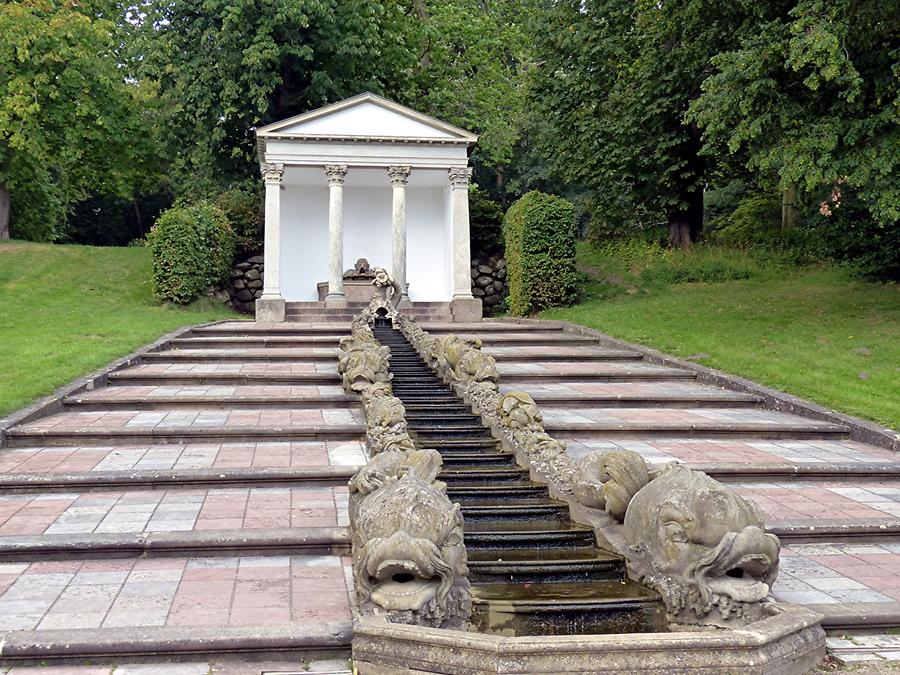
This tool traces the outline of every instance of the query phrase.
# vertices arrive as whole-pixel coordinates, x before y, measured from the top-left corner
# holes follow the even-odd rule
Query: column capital
[[[329,185],[343,185],[348,169],[347,165],[325,165],[324,170]]]
[[[454,188],[468,188],[473,169],[469,167],[454,167],[449,169],[449,177],[450,185]]]
[[[284,163],[262,163],[260,167],[261,173],[267,183],[279,183],[282,181],[285,168]]]
[[[390,178],[391,185],[397,187],[407,185],[411,170],[411,166],[401,166],[390,166],[387,168],[387,172]]]

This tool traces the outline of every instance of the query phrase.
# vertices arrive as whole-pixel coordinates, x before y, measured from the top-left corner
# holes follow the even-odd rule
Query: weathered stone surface
[[[779,538],[767,533],[757,506],[703,473],[673,463],[630,498],[624,517],[624,537],[629,546],[629,570],[662,594],[671,620],[678,624],[723,626],[742,625],[763,618],[770,589],[778,574]]]
[[[352,525],[353,553],[353,569],[360,609],[365,614],[386,615],[391,622],[446,628],[462,629],[471,611],[471,601],[460,507],[452,503],[438,486],[424,481],[411,471],[377,489],[360,502]]]
[[[494,294],[488,295],[484,298],[484,304],[490,307],[499,304],[501,299],[499,295]]]
[[[468,674],[597,673],[648,675],[692,675],[700,672],[711,675],[804,675],[825,657],[825,635],[819,624],[821,616],[807,609],[791,605],[771,605],[764,618],[737,631],[651,633],[647,634],[513,637],[457,632],[392,624],[375,617],[366,617],[354,624],[353,663],[360,675],[410,675],[414,673]]]
[[[252,292],[245,288],[246,289],[241,289],[236,292],[236,296],[238,300],[245,302],[252,300],[253,296]]]
[[[264,286],[262,280],[257,278],[257,279],[247,282],[247,288],[252,289],[260,289]]]
[[[483,275],[490,275],[494,272],[491,266],[485,265],[478,265],[477,270]]]
[[[485,296],[485,290],[476,286],[472,290],[473,295],[480,298]]]
[[[485,288],[493,284],[493,279],[489,276],[481,276],[476,279],[475,282],[478,287]]]
[[[261,266],[264,262],[264,255],[256,255],[248,258],[246,262],[255,265],[259,265]]]
[[[249,280],[256,280],[260,279],[260,274],[258,270],[254,268],[250,268],[252,269],[248,269],[244,276]]]
[[[235,265],[235,269],[245,272],[251,269],[252,265],[248,262],[243,262]]]

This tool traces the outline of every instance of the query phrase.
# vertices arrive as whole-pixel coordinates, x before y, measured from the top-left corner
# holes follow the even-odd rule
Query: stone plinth
[[[343,291],[346,302],[350,303],[363,302],[369,302],[375,294],[376,290],[371,280],[345,280],[343,282]],[[318,293],[318,299],[321,301],[327,298],[329,283],[320,281],[317,285]]]
[[[265,323],[272,322],[283,322],[285,318],[285,300],[282,298],[260,298],[256,300],[256,321]]]

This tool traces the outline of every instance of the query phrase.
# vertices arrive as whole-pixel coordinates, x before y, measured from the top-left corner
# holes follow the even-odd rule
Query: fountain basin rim
[[[641,673],[760,673],[786,675],[805,673],[825,655],[825,636],[820,624],[823,615],[801,606],[778,603],[768,605],[769,616],[736,629],[689,630],[660,633],[629,633],[596,635],[524,636],[512,637],[390,623],[383,617],[361,617],[354,622],[353,657],[360,675],[384,675],[409,672],[458,674],[579,672],[588,673],[618,672]]]

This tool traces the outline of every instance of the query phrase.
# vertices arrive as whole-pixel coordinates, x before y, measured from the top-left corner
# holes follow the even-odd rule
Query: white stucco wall
[[[288,185],[281,192],[281,239],[282,293],[286,301],[313,301],[318,299],[317,283],[328,280],[328,186]],[[446,213],[445,191],[435,187],[408,187],[407,192],[407,276],[411,301],[449,301],[452,297],[449,219]],[[366,257],[373,266],[391,267],[391,187],[345,187],[343,196],[344,224],[343,269],[351,268],[359,257]]]
[[[444,190],[436,187],[412,187],[407,189],[407,281],[409,285],[409,296],[411,301],[449,301],[452,296],[450,265],[450,235],[444,210]]]

